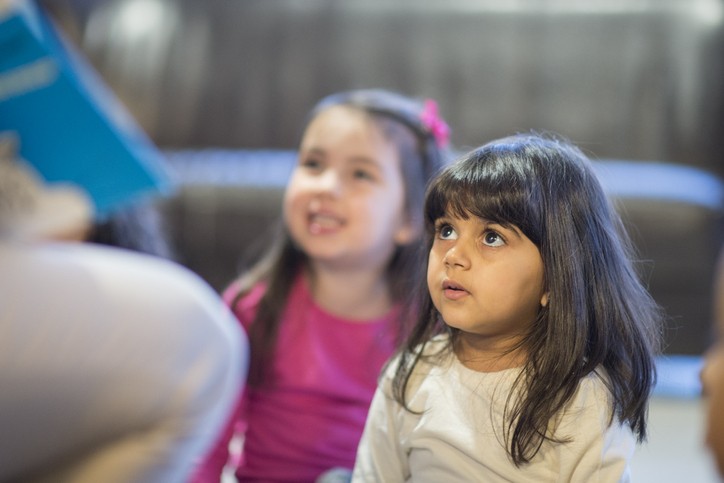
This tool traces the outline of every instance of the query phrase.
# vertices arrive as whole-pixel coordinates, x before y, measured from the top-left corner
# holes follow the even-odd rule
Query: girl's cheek
[[[717,389],[720,391],[724,389],[724,343],[720,343],[706,354],[705,362],[700,375],[702,385],[702,389],[705,396],[717,391]],[[719,385],[723,387],[720,388],[716,387]]]

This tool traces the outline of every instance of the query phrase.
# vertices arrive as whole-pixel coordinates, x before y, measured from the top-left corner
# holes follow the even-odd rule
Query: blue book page
[[[62,37],[42,11],[31,2],[13,1],[0,6],[0,132],[11,131],[19,141],[19,155],[34,166],[46,182],[70,182],[85,190],[94,203],[97,217],[102,218],[118,207],[132,202],[139,197],[170,193],[172,187],[162,155],[82,56]]]

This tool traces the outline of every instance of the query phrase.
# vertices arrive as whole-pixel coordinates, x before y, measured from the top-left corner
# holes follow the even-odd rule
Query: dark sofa
[[[655,299],[665,308],[669,317],[666,330],[667,352],[673,354],[702,354],[711,340],[712,284],[716,258],[722,239],[724,224],[724,185],[718,177],[696,168],[673,164],[617,160],[595,160],[598,175],[622,216],[640,253],[640,266],[646,282]],[[168,151],[169,165],[180,184],[177,193],[160,204],[170,241],[178,260],[201,275],[219,291],[253,260],[273,234],[279,218],[284,186],[295,159],[295,152],[287,150],[207,150]]]
[[[220,290],[242,267],[273,226],[306,111],[321,97],[335,91],[358,87],[381,87],[439,100],[441,111],[453,127],[452,142],[461,151],[501,136],[532,129],[552,131],[568,137],[596,159],[597,168],[639,248],[646,284],[670,317],[666,331],[667,351],[672,354],[702,354],[711,340],[712,279],[716,255],[723,242],[724,112],[724,22],[717,21],[717,12],[695,8],[689,0],[662,2],[634,0],[612,4],[606,0],[519,2],[452,0],[356,0],[132,1],[49,0],[44,2],[154,141],[168,154],[169,166],[179,182],[179,191],[158,204],[177,258]]]

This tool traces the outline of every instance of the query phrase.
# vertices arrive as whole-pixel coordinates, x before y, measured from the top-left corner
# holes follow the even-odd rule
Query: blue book
[[[140,197],[171,192],[172,187],[162,155],[88,63],[58,31],[44,12],[31,1],[19,0],[0,0],[0,132],[11,131],[19,141],[19,155],[34,166],[47,183],[71,182],[84,190],[94,202],[97,218],[103,218],[119,206],[128,204]]]

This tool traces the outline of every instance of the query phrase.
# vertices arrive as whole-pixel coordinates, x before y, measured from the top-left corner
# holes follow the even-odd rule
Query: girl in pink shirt
[[[448,131],[431,100],[422,102],[384,90],[359,90],[327,96],[314,108],[302,138],[297,161],[284,195],[282,232],[265,257],[225,291],[224,298],[248,332],[251,345],[251,363],[248,385],[229,427],[197,475],[199,481],[218,481],[224,464],[230,464],[240,481],[314,481],[333,468],[351,469],[379,373],[416,309],[409,300],[423,268],[417,241],[423,230],[421,209],[426,183],[445,163]],[[234,437],[243,444],[238,461],[229,461],[229,443]]]

